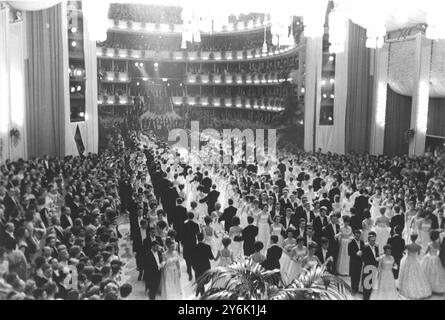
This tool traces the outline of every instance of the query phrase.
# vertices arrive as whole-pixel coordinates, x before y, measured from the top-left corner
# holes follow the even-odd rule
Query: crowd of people
[[[139,280],[143,280],[150,299],[155,299],[160,291],[163,299],[183,299],[181,260],[185,260],[189,281],[196,279],[212,266],[223,266],[249,258],[270,270],[279,269],[284,283],[288,284],[315,266],[323,265],[334,275],[350,277],[353,293],[363,292],[363,299],[418,299],[445,293],[444,188],[444,172],[445,160],[443,154],[412,158],[406,156],[393,158],[354,153],[343,155],[319,152],[313,153],[279,150],[276,157],[271,155],[253,162],[239,161],[242,154],[235,152],[229,164],[220,162],[219,141],[209,140],[199,152],[188,153],[184,148],[172,149],[165,139],[153,134],[160,129],[153,125],[145,130],[144,125],[134,119],[108,137],[109,145],[102,154],[60,159],[46,157],[5,163],[0,169],[0,296],[4,299],[123,299],[131,293],[133,287],[122,279],[122,262],[119,258],[120,214],[129,213],[130,235],[139,273]],[[160,124],[169,130],[186,123],[166,120]],[[234,144],[241,143],[246,152],[255,148],[235,139]],[[205,288],[198,288],[197,295],[202,294]],[[237,125],[228,121],[222,125]]]
[[[178,24],[182,24],[181,14],[182,10],[181,7],[154,5],[128,4],[124,4],[112,3],[110,7],[108,15],[110,19],[118,20],[133,21],[151,23],[159,23]]]
[[[233,162],[226,165],[185,153],[181,149],[172,150],[162,141],[150,134],[140,136],[137,140],[144,153],[150,176],[140,173],[141,179],[134,181],[139,187],[139,212],[133,215],[133,234],[147,236],[145,244],[135,248],[136,256],[148,251],[150,241],[157,244],[152,253],[157,255],[159,250],[168,252],[166,264],[170,267],[164,269],[160,254],[159,276],[154,283],[147,276],[147,267],[140,261],[139,269],[153,300],[160,286],[166,291],[161,294],[168,299],[180,299],[182,290],[178,285],[181,272],[178,260],[185,259],[189,280],[195,279],[212,266],[223,266],[249,258],[269,269],[279,269],[284,283],[288,284],[302,274],[318,265],[324,265],[334,275],[350,277],[353,293],[363,292],[363,299],[419,299],[445,293],[445,261],[443,179],[444,157],[390,157],[353,154],[345,155],[280,151],[276,163],[272,158],[251,164]],[[212,154],[210,146],[203,154]],[[204,288],[198,288],[197,295],[203,292]]]
[[[124,299],[132,293],[132,285],[124,281],[122,273],[123,262],[119,258],[119,240],[122,236],[118,230],[121,208],[120,196],[127,169],[126,159],[127,153],[122,135],[117,132],[108,137],[108,146],[104,152],[99,155],[95,154],[60,159],[46,156],[29,160],[8,161],[0,167],[0,300],[52,300],[56,299],[77,300],[111,300]]]

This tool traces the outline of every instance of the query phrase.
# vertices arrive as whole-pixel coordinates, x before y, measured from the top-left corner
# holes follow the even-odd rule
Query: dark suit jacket
[[[196,274],[200,275],[204,272],[210,269],[210,260],[214,260],[214,257],[210,246],[202,242],[201,242],[196,245],[194,249],[193,260],[192,264]]]
[[[212,179],[208,178],[210,177],[206,177],[202,179],[201,184],[202,186],[203,184],[204,188],[203,192],[205,193],[209,193],[210,191],[210,189],[212,185]]]
[[[215,204],[218,200],[218,198],[220,194],[221,193],[215,190],[212,190],[207,196],[200,200],[200,203],[202,203],[206,202],[208,206],[208,210],[209,212],[213,212],[215,209]]]
[[[335,240],[335,235],[340,232],[340,227],[338,224],[334,226],[336,230],[334,234],[334,231],[331,224],[328,224],[323,230],[323,236],[326,237],[329,241],[329,248],[333,253],[335,258],[338,251],[338,247],[339,247],[337,240]]]
[[[362,227],[362,223],[363,219],[360,216],[356,215],[351,215],[351,219],[350,224],[352,230],[360,230],[364,227]]]
[[[441,245],[440,253],[439,256],[443,266],[445,269],[445,239],[443,239]]]
[[[362,261],[362,257],[358,256],[357,257],[357,252],[361,250],[362,252],[366,244],[363,241],[359,240],[360,245],[358,246],[355,240],[356,239],[352,239],[348,245],[348,254],[350,258],[350,269],[354,267],[360,267],[361,269]]]
[[[253,225],[247,225],[242,231],[243,244],[244,254],[248,256],[249,256],[254,253],[254,246],[256,237],[258,234],[258,227]]]
[[[8,193],[7,193],[4,199],[5,211],[4,213],[7,220],[10,218],[8,217],[14,216],[12,217],[18,216],[19,212],[18,202],[14,202],[14,201]]]
[[[319,240],[320,240],[323,235],[323,228],[329,224],[329,220],[327,216],[325,216],[322,220],[321,216],[316,216],[313,223],[313,227],[315,232],[315,238]]]
[[[60,217],[60,220],[61,226],[64,230],[65,229],[72,226],[72,225],[69,221],[66,215],[62,214]],[[72,218],[71,216],[71,220],[73,220]]]
[[[331,250],[328,249],[326,255],[326,259],[324,259],[322,250],[321,245],[317,250],[315,254],[323,265],[329,257],[335,258],[334,257],[334,255]],[[333,268],[332,267],[333,262],[329,262],[326,266],[327,270],[332,273]]]
[[[405,240],[399,235],[395,235],[390,238],[389,238],[387,243],[391,245],[392,247],[392,256],[394,257],[395,261],[400,261],[403,256],[403,253],[405,249]]]
[[[360,195],[355,199],[354,206],[356,209],[357,215],[362,216],[363,214],[364,209],[369,208],[369,197],[368,197],[364,195]]]
[[[394,232],[394,228],[398,225],[399,225],[402,227],[402,231],[401,229],[402,232],[405,226],[405,219],[404,214],[398,214],[400,215],[395,215],[391,218],[390,222],[391,232],[391,236]]]
[[[142,244],[144,252],[150,251],[152,246],[152,242],[153,242],[149,236],[146,236],[148,237],[144,239]],[[157,236],[155,236],[156,241],[163,245],[163,242],[161,237]],[[140,232],[139,235],[140,237]]]
[[[280,263],[279,261],[282,255],[282,248],[277,245],[272,245],[267,251],[266,255],[266,259],[262,264],[262,265],[265,269],[270,270],[280,269]]]
[[[187,219],[187,209],[181,205],[177,205],[172,211],[171,216],[171,218],[174,230],[177,232],[177,240],[179,241],[182,239],[184,223]]]
[[[313,222],[315,218],[315,214],[311,211],[310,212],[310,221],[308,221],[307,216],[307,214],[305,210],[298,210],[297,214],[296,212],[296,217],[297,221],[300,221],[300,219],[305,219],[306,223],[306,224],[313,223]]]
[[[133,253],[134,252],[140,252],[143,248],[143,242],[141,234],[141,229],[139,226],[133,235],[132,238]],[[144,240],[148,238],[148,231],[146,228],[146,236],[147,236]]]
[[[144,275],[144,279],[146,284],[146,288],[149,288],[159,284],[159,282],[161,275],[161,270],[159,269],[154,256],[153,252],[151,250],[147,250],[149,251],[144,255],[143,261]],[[161,252],[157,252],[159,258],[159,262],[162,263],[162,256]]]
[[[200,232],[199,225],[195,222],[190,220],[186,222],[185,222],[183,227],[183,231],[182,242],[184,247],[189,247],[191,248],[195,246],[197,242],[196,235]]]
[[[226,222],[224,223],[225,229],[228,233],[232,224],[232,220],[235,215],[236,215],[237,210],[238,209],[232,206],[230,206],[226,208],[223,213],[219,219],[220,223],[222,221]]]
[[[364,266],[371,265],[378,267],[378,262],[376,259],[376,257],[379,257],[379,251],[378,246],[375,246],[375,252],[376,252],[375,256],[373,254],[370,246],[369,245],[365,245],[363,252],[362,258]]]
[[[298,223],[296,219],[295,215],[294,213],[291,217],[289,222],[287,222],[286,215],[283,215],[281,219],[281,223],[284,227],[286,231],[287,230],[291,224],[296,228],[298,228]],[[288,236],[284,233],[283,236],[284,237]],[[295,231],[294,234],[295,236]]]

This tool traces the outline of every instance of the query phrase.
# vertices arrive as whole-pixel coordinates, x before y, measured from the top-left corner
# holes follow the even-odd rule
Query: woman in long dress
[[[216,240],[217,235],[215,231],[211,225],[212,221],[212,219],[209,215],[204,218],[205,226],[202,227],[202,231],[204,235],[204,243],[205,243],[210,246],[212,250],[213,256],[217,256],[218,250]]]
[[[219,250],[215,258],[215,261],[217,261],[217,265],[220,266],[226,266],[231,264],[235,262],[234,256],[233,252],[229,249],[229,247],[232,242],[230,238],[223,238],[222,241],[223,249]]]
[[[206,196],[203,191],[203,187],[202,186],[198,186],[198,192],[196,200],[197,205],[198,205],[196,209],[197,214],[197,218],[198,222],[200,225],[204,225],[204,217],[208,216],[208,208],[207,203],[203,202],[201,203],[200,201],[204,199]]]
[[[371,218],[375,221],[380,215],[379,211],[382,201],[381,191],[380,189],[376,189],[376,193],[372,196],[369,199],[369,203],[371,206],[370,213],[371,211]]]
[[[370,297],[370,300],[398,300],[399,296],[396,286],[393,270],[394,265],[395,261],[391,254],[393,248],[389,245],[384,245],[384,255],[379,257],[378,260],[379,261],[378,274],[375,282],[373,286],[373,290]]]
[[[391,235],[390,234],[391,230],[390,226],[390,222],[389,218],[385,216],[386,208],[382,207],[378,210],[380,210],[380,215],[382,215],[375,220],[376,225],[374,230],[377,236],[376,235],[376,240],[379,250],[379,252],[384,252],[384,247],[387,243],[387,242]]]
[[[432,221],[429,219],[425,218],[420,222],[419,227],[419,237],[418,242],[422,247],[421,255],[425,254],[428,248],[431,241],[430,234],[431,229],[432,225]]]
[[[277,215],[273,218],[273,223],[270,227],[270,234],[272,235],[276,235],[278,238],[278,245],[281,247],[283,244],[283,239],[282,234],[283,234],[285,230],[283,225],[280,223],[281,219],[281,216]]]
[[[289,268],[287,272],[287,276],[285,279],[287,283],[289,283],[300,276],[303,271],[302,263],[303,259],[307,256],[308,252],[307,248],[304,244],[304,237],[300,236],[296,238],[297,244],[292,250],[291,255],[291,262],[289,266]]]
[[[375,222],[371,219],[371,215],[369,210],[364,210],[363,214],[365,219],[362,221],[362,225],[363,231],[360,239],[366,243],[368,242],[368,235],[370,231],[372,231],[374,223]]]
[[[242,231],[243,229],[239,226],[240,222],[239,218],[235,216],[233,219],[232,226],[229,230],[229,236],[232,240],[231,249],[233,253],[234,260],[239,262],[243,261],[244,257],[243,248]]]
[[[177,244],[169,238],[165,241],[168,249],[163,256],[163,265],[161,283],[161,295],[164,300],[183,300],[183,291],[181,285],[180,257],[178,253],[175,249]]]
[[[340,230],[341,235],[340,238],[340,245],[338,257],[337,262],[337,270],[339,274],[345,276],[349,276],[349,260],[348,249],[349,243],[353,236],[352,233],[352,229],[350,226],[350,216],[344,216],[343,219],[344,226]]]
[[[281,258],[280,259],[280,266],[281,276],[284,281],[288,283],[287,281],[288,277],[288,271],[292,260],[291,259],[294,247],[297,245],[296,239],[294,237],[294,230],[292,230],[288,229],[286,233],[287,234],[287,238],[283,240],[283,253]]]
[[[405,297],[411,299],[422,299],[431,296],[432,290],[428,280],[418,260],[418,257],[422,249],[420,245],[416,243],[418,235],[416,234],[411,234],[411,243],[406,246],[407,255],[400,262],[399,285],[400,294]]]
[[[271,218],[270,217],[269,208],[268,204],[265,204],[262,211],[259,216],[257,222],[258,232],[257,241],[259,241],[263,243],[263,248],[261,251],[262,254],[264,254],[266,250],[266,247],[269,241],[270,237],[270,227],[269,223]]]
[[[321,266],[322,264],[318,257],[315,254],[318,246],[316,242],[312,242],[308,244],[308,253],[306,257],[302,260],[302,265],[304,269],[309,271],[314,269],[318,266]]]
[[[431,232],[431,242],[428,247],[425,256],[422,258],[421,263],[422,268],[430,284],[433,293],[440,294],[445,293],[445,269],[442,264],[439,256],[440,250],[440,237],[439,232],[435,230]]]

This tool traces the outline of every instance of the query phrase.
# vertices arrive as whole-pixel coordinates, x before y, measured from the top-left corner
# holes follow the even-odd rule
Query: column
[[[420,33],[416,37],[414,75],[413,79],[414,85],[414,89],[412,102],[411,123],[411,127],[414,131],[414,137],[410,140],[409,151],[409,156],[419,156],[424,154],[427,127],[429,96],[429,88],[431,65],[431,53],[432,41],[427,39]]]
[[[371,124],[370,149],[370,153],[374,155],[379,155],[383,154],[386,117],[387,91],[388,77],[388,68],[389,60],[390,44],[385,43],[383,47],[375,51],[374,70],[374,83]]]

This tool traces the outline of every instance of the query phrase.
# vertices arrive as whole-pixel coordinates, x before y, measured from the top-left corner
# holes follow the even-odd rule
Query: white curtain
[[[10,156],[12,159],[27,158],[27,144],[26,121],[25,117],[26,111],[25,86],[25,62],[26,56],[24,23],[22,22],[9,23],[10,36],[9,34],[9,54],[10,87],[10,123],[11,127],[17,129],[20,133],[20,138],[16,145],[10,145],[11,154]]]
[[[84,49],[85,63],[86,85],[86,92],[85,109],[86,116],[85,127],[86,135],[82,134],[82,138],[84,142],[86,152],[98,153],[98,110],[97,99],[98,95],[97,74],[96,41],[90,38],[89,30],[94,27],[95,19],[84,18]]]
[[[25,114],[26,110],[25,89],[25,61],[26,55],[24,29],[23,22],[10,23],[9,8],[0,9],[0,164],[7,159],[15,160],[19,158],[26,158],[27,154],[27,142]],[[20,135],[19,139],[13,142],[10,136],[11,129],[17,129]]]
[[[0,10],[0,163],[4,162],[6,159],[10,158],[9,147],[9,104],[9,83],[10,85],[9,76],[8,47],[9,37],[9,8],[5,8]]]
[[[304,147],[305,151],[314,151],[314,139],[316,139],[314,132],[314,122],[318,123],[318,115],[315,114],[315,110],[320,109],[321,95],[321,75],[322,53],[322,40],[321,36],[316,38],[307,38],[306,55],[306,68],[305,91],[305,104],[304,127]]]

